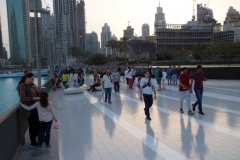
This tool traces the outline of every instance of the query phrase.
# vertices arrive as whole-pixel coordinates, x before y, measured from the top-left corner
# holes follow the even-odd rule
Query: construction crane
[[[206,0],[206,8],[210,7],[209,6],[209,4],[210,0]]]
[[[49,5],[50,4],[47,5],[45,1],[45,0],[44,1],[46,7],[46,11],[50,11],[51,12]]]
[[[127,22],[129,27],[130,22],[134,19],[132,19]]]

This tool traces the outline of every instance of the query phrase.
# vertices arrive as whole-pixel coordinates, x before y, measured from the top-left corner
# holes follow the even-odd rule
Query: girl
[[[57,123],[57,120],[56,115],[51,102],[48,101],[48,93],[46,92],[42,92],[40,96],[40,102],[37,102],[31,106],[27,106],[21,103],[21,105],[24,109],[29,110],[33,110],[31,109],[37,108],[38,112],[38,115],[40,123],[41,128],[40,131],[38,139],[39,141],[38,146],[39,144],[38,149],[42,149],[42,144],[44,135],[46,134],[46,148],[50,148],[52,146],[49,144],[50,140],[50,132],[53,118]]]
[[[165,82],[167,75],[167,74],[163,68],[162,71],[162,89],[165,90],[166,90],[165,86]]]
[[[133,81],[132,70],[130,67],[127,73],[127,77],[129,82],[129,88],[132,89],[133,89]]]

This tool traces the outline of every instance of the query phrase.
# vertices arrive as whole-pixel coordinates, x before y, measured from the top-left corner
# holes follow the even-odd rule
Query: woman
[[[17,88],[21,102],[26,105],[29,106],[33,105],[36,101],[41,100],[39,99],[41,98],[37,97],[37,94],[34,89],[33,90],[31,86],[33,83],[34,79],[34,75],[31,73],[27,73],[27,74],[23,76],[18,85]],[[20,108],[20,119],[24,121],[27,121],[28,119],[29,127],[29,132],[31,143],[31,147],[35,147],[37,144],[36,138],[38,135],[40,128],[40,124],[39,122],[37,109],[33,109],[32,111],[28,111],[22,108]]]
[[[133,81],[132,70],[133,69],[129,68],[127,74],[126,78],[127,76],[129,83],[129,88],[132,89],[133,89]]]
[[[99,76],[97,75],[93,78],[95,79],[95,83],[91,86],[89,87],[91,88],[86,91],[92,91],[90,90],[94,91],[97,90],[94,88],[101,85],[101,81]]]

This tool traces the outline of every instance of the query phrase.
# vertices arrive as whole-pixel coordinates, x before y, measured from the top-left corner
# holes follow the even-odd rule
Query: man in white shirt
[[[106,73],[103,77],[102,80],[102,86],[105,91],[105,102],[107,102],[107,99],[109,104],[113,103],[111,101],[112,84],[113,86],[112,82],[113,82],[112,76],[110,74],[110,70],[108,69],[107,68]]]
[[[126,72],[124,72],[127,83],[128,86],[129,84],[129,82],[127,77],[128,71],[130,67],[129,67],[124,71]]]
[[[151,78],[149,72],[150,71],[146,71],[144,72],[145,78],[142,78],[140,84],[140,100],[143,100],[144,98],[145,107],[144,109],[146,117],[149,120],[151,120],[150,116],[149,109],[152,105],[153,103],[153,99],[152,92],[154,92],[154,99],[156,99],[156,92],[154,84],[154,82]]]

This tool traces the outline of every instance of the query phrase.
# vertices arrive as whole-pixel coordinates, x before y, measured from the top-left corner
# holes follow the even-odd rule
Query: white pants
[[[180,91],[180,109],[184,108],[183,107],[183,100],[186,99],[188,110],[191,110],[190,105],[190,91],[188,90],[186,91]]]
[[[165,79],[162,79],[162,88],[165,88]]]

